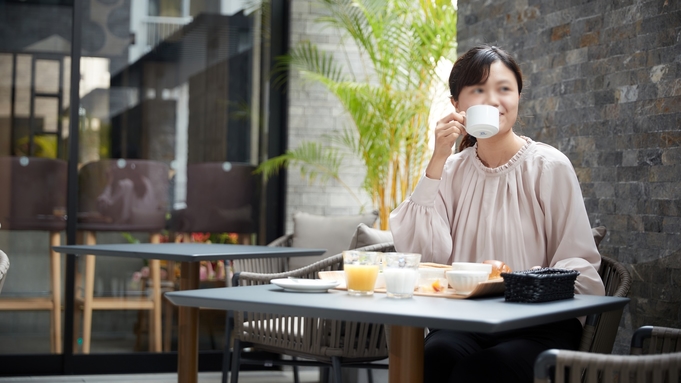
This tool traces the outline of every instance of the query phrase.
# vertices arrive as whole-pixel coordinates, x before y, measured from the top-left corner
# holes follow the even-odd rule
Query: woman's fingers
[[[458,122],[451,122],[437,126],[435,131],[436,139],[448,138],[454,135],[454,140],[462,133],[464,128],[462,124]]]
[[[456,122],[463,123],[465,122],[465,113],[459,113],[453,112],[445,116],[438,121],[438,125],[442,123],[443,124],[445,124],[456,121]]]

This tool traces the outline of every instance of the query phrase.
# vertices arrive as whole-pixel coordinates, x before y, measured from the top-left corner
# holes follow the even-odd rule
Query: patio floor
[[[119,383],[127,382],[144,383],[177,383],[177,374],[168,373],[166,374],[148,374],[100,375],[66,376],[26,377],[0,378],[0,382],[5,383],[34,383],[38,382],[43,383]],[[293,376],[291,372],[270,372],[249,371],[238,374],[240,383],[293,383]],[[200,373],[198,383],[221,383],[221,373],[217,372],[210,372],[208,373]],[[301,371],[300,376],[301,382],[319,382],[319,373],[316,371]]]
[[[164,374],[145,374],[103,375],[59,376],[24,377],[0,377],[0,383],[124,383],[177,383],[177,374],[170,373]],[[244,371],[239,374],[239,383],[293,383],[293,374],[289,371],[277,371],[273,372],[259,371]],[[308,383],[319,382],[319,370],[315,368],[301,368],[299,374],[301,383]],[[199,373],[198,383],[221,383],[221,373],[216,372]],[[373,370],[373,383],[388,383],[388,370]],[[357,380],[344,378],[349,383],[364,383],[368,382],[366,371],[361,369],[358,373]]]

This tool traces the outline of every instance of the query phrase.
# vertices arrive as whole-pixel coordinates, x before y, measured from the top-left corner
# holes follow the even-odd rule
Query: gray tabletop
[[[149,259],[158,259],[183,262],[191,262],[209,260],[266,258],[322,255],[326,249],[309,249],[297,248],[223,244],[187,243],[167,243],[155,244],[145,243],[143,244],[110,244],[88,245],[69,245],[52,247],[56,252],[68,254],[85,255],[110,256]]]
[[[395,300],[378,293],[368,297],[351,297],[344,291],[331,290],[327,293],[306,293],[288,292],[274,285],[240,287],[194,290],[165,293],[166,297],[175,305],[268,313],[286,315],[305,316],[419,327],[426,327],[490,333],[527,327],[622,308],[629,302],[628,298],[579,295],[572,299],[541,303],[515,303],[505,302],[503,297],[472,299],[456,299],[418,296],[405,300]]]

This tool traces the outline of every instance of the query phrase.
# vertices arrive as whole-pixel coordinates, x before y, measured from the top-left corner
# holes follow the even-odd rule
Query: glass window
[[[148,15],[151,16],[177,17],[181,17],[185,15],[183,7],[185,0],[149,0]]]
[[[234,192],[256,182],[250,170],[259,160],[261,88],[265,83],[260,67],[262,7],[252,1],[164,0],[83,0],[82,53],[80,60],[79,105],[69,105],[72,2],[0,2],[0,21],[9,25],[0,32],[0,182],[10,188],[0,195],[0,248],[9,255],[12,265],[0,297],[0,354],[60,353],[68,339],[63,339],[64,308],[65,259],[50,252],[50,245],[65,243],[69,116],[72,107],[78,108],[78,209],[79,243],[121,243],[159,241],[256,241],[260,199],[254,186],[247,196]],[[99,257],[89,266],[80,258],[76,272],[76,353],[124,353],[142,351],[164,352],[177,349],[177,310],[162,303],[162,322],[156,324],[151,313],[150,263],[142,260]],[[224,312],[202,312],[201,349],[222,349]],[[202,284],[207,287],[226,285],[230,265],[215,263],[202,265]],[[179,266],[162,261],[161,270],[163,292],[178,288]],[[154,326],[162,326],[162,340],[153,339]]]

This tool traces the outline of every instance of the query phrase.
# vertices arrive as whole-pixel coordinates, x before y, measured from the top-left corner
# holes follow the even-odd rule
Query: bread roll
[[[490,274],[489,279],[501,278],[500,274],[506,272],[512,272],[512,271],[509,266],[504,263],[504,262],[496,260],[487,260],[482,263],[493,265],[492,266],[492,271]]]

